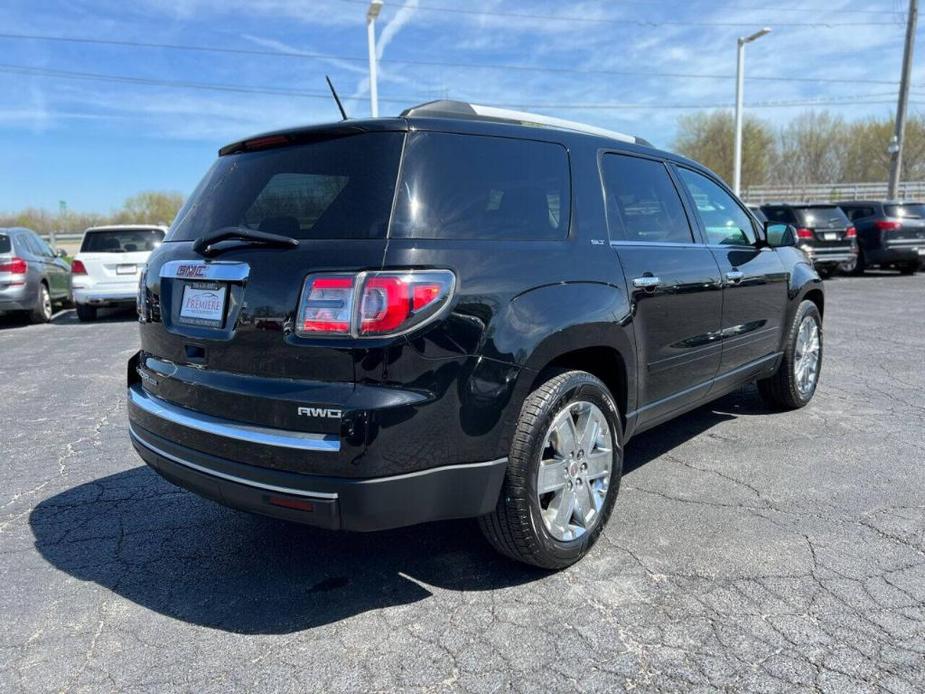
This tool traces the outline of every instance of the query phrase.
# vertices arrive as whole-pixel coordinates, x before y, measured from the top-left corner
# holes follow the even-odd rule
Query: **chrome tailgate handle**
[[[645,276],[632,279],[634,288],[647,289],[653,289],[661,284],[659,277],[651,276]]]

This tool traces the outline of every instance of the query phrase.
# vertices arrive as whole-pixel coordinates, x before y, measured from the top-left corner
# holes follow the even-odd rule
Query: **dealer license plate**
[[[227,287],[214,283],[193,283],[184,285],[179,316],[181,322],[189,324],[211,327],[221,327],[224,321]]]

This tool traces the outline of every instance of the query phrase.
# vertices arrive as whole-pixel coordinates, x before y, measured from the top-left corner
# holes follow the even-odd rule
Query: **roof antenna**
[[[348,120],[347,114],[337,93],[333,84],[330,78],[326,74],[325,78],[333,96],[336,102],[338,108],[342,116],[342,120]]]

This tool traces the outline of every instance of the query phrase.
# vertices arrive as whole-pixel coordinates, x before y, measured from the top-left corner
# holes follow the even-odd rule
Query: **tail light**
[[[313,274],[306,278],[301,294],[296,333],[302,336],[331,336],[378,337],[400,334],[425,323],[437,316],[448,303],[455,286],[455,276],[448,270],[342,273]]]
[[[892,221],[885,221],[881,220],[875,222],[875,228],[879,231],[883,232],[892,231],[896,231],[902,228],[902,222]]]
[[[856,232],[856,228],[853,226],[848,226],[845,233],[845,238],[856,238],[857,234]]]
[[[72,275],[86,275],[87,273],[86,267],[84,265],[81,260],[77,259],[72,261],[71,266],[71,271]]]
[[[804,239],[813,239],[814,235],[812,230],[807,228],[797,228],[797,238]]]
[[[28,270],[28,263],[23,259],[15,256],[6,260],[0,261],[0,272],[15,274],[26,274]]]

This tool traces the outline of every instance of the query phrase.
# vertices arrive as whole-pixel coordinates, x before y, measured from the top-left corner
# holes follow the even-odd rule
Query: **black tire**
[[[34,324],[46,323],[50,321],[53,314],[53,306],[48,288],[43,282],[39,286],[39,293],[36,306],[29,315],[29,321]]]
[[[92,306],[83,305],[78,303],[79,304],[75,304],[77,317],[81,322],[91,322],[96,320],[97,314],[97,308]]]
[[[506,475],[496,508],[492,513],[479,519],[480,528],[491,545],[502,554],[528,564],[549,569],[560,569],[573,564],[588,552],[606,525],[617,497],[622,470],[622,426],[618,409],[607,387],[595,376],[583,371],[555,372],[531,393],[524,402],[514,433]],[[594,525],[575,540],[565,541],[557,539],[545,527],[537,494],[537,477],[545,436],[555,417],[568,405],[579,400],[594,404],[606,418],[612,433],[613,458],[608,489]]]
[[[911,262],[909,263],[905,263],[898,265],[898,269],[901,275],[913,275],[918,271],[919,267],[919,263],[915,262]]]
[[[855,266],[851,272],[852,275],[859,276],[864,275],[866,267],[866,262],[864,256],[863,250],[859,248],[858,250],[858,254]]]
[[[778,409],[790,410],[802,408],[811,400],[818,385],[824,354],[824,345],[821,315],[816,304],[805,299],[799,306],[787,333],[785,350],[780,364],[776,372],[771,377],[757,381],[759,392],[767,404]],[[810,390],[803,392],[799,389],[794,368],[798,333],[803,321],[810,316],[816,323],[818,329],[819,349],[815,379]]]
[[[830,279],[833,275],[835,271],[837,266],[827,265],[816,267],[818,275],[823,279]]]

